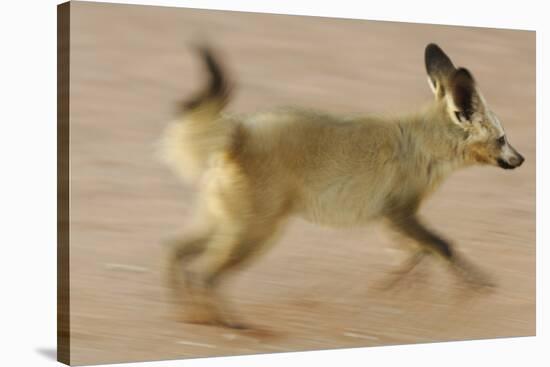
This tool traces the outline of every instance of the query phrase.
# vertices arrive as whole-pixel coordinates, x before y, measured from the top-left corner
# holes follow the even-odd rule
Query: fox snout
[[[506,150],[508,154],[503,155],[497,159],[497,163],[501,168],[506,169],[514,169],[522,165],[525,159],[521,154],[514,149],[511,145],[507,144]]]
[[[507,161],[501,158],[498,159],[497,162],[500,167],[504,169],[514,169],[520,166],[525,161],[524,157],[519,154],[516,156],[511,158]]]

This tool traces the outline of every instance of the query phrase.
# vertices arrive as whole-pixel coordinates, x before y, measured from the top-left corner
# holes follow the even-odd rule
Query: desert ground
[[[70,247],[71,363],[91,364],[385,345],[535,335],[535,32],[275,15],[75,2],[71,14],[70,154],[71,170],[71,242]],[[511,143],[527,160],[518,170],[504,170],[494,167],[469,168],[454,174],[421,210],[422,217],[436,230],[454,241],[456,248],[494,277],[498,285],[492,292],[476,292],[464,287],[439,260],[426,261],[401,284],[386,291],[379,286],[404,258],[398,241],[380,224],[354,229],[330,229],[293,219],[275,247],[235,275],[223,286],[223,293],[243,320],[257,328],[243,331],[180,322],[163,279],[164,241],[184,232],[193,212],[196,189],[179,181],[155,156],[155,144],[169,120],[174,117],[176,103],[198,89],[202,81],[202,69],[188,45],[198,38],[207,39],[217,47],[238,86],[228,111],[244,113],[277,106],[294,105],[324,109],[329,112],[399,113],[413,110],[432,98],[424,69],[423,53],[426,43],[437,42],[457,64],[471,69],[486,98],[502,122]]]

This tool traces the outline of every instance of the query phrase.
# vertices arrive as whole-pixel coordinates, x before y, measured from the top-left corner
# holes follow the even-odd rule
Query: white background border
[[[48,366],[59,365],[54,361],[56,338],[56,4],[55,0],[12,1],[2,1],[1,9],[0,78],[0,273],[0,336],[0,366]],[[548,19],[544,1],[436,1],[359,1],[343,0],[326,2],[299,0],[228,0],[188,1],[112,1],[119,3],[128,3],[337,17],[537,30],[537,188],[548,186],[547,173],[542,164],[548,156],[547,131],[543,123],[545,106],[542,101],[549,84],[548,73],[543,70],[544,61],[548,62]],[[548,307],[543,289],[548,274],[542,266],[548,263],[548,252],[542,248],[549,232],[544,226],[544,217],[548,210],[548,195],[538,189],[537,196],[537,337],[414,345],[189,360],[126,364],[124,366],[300,366],[331,366],[340,364],[347,366],[492,366],[549,366],[548,320],[542,310]]]

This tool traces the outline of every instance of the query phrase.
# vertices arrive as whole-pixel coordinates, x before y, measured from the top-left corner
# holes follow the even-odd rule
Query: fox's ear
[[[476,89],[476,84],[474,78],[468,70],[464,68],[458,68],[453,74],[449,82],[450,96],[449,107],[451,107],[451,112],[455,116],[451,116],[461,123],[468,121],[472,123],[472,117],[479,109],[481,105],[481,101]]]
[[[455,70],[455,67],[450,59],[439,46],[433,43],[427,45],[425,52],[425,64],[430,86],[436,97],[441,98],[445,95],[446,91],[445,92],[446,81],[451,77]]]

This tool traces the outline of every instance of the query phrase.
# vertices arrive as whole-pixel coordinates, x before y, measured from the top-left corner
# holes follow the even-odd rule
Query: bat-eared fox
[[[489,107],[471,73],[465,68],[455,67],[447,55],[434,43],[425,48],[425,65],[434,100],[418,111],[392,118],[365,115],[340,116],[309,109],[287,108],[243,115],[232,115],[222,113],[232,93],[232,85],[215,53],[207,47],[196,47],[209,73],[209,82],[201,92],[181,104],[181,113],[167,128],[161,141],[161,157],[182,179],[195,183],[200,192],[193,223],[185,237],[171,242],[167,274],[171,287],[182,296],[186,318],[190,322],[242,327],[233,317],[217,294],[218,285],[230,272],[269,247],[290,217],[295,216],[326,226],[359,226],[381,218],[397,232],[412,240],[417,245],[398,273],[407,274],[425,255],[438,254],[467,284],[487,286],[492,284],[485,275],[455,251],[451,244],[423,224],[417,214],[422,203],[454,170],[473,165],[492,165],[507,169],[519,167],[525,160],[510,144],[499,120]]]

